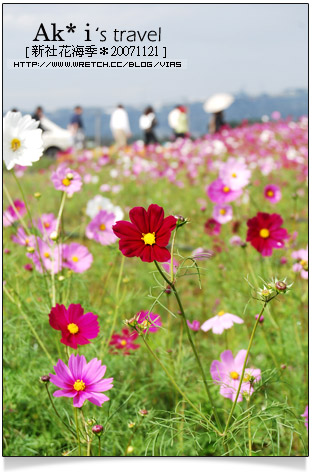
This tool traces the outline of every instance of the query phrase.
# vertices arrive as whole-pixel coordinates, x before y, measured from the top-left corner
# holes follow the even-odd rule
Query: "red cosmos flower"
[[[250,242],[253,247],[264,256],[271,256],[274,248],[281,248],[285,246],[283,240],[289,237],[286,229],[281,227],[283,220],[279,214],[271,214],[259,212],[256,216],[248,220],[247,223],[248,228],[246,241]]]
[[[60,342],[77,350],[78,345],[85,345],[91,342],[87,339],[92,339],[96,338],[99,332],[99,325],[97,320],[98,316],[92,313],[88,313],[84,314],[84,310],[80,304],[71,304],[67,310],[64,305],[55,304],[57,305],[51,309],[49,316],[49,323],[52,328],[61,331],[62,337]]]
[[[129,211],[129,215],[131,222],[125,221],[118,221],[112,228],[114,233],[119,239],[119,249],[126,257],[140,257],[143,262],[152,262],[155,260],[158,262],[167,262],[170,258],[170,253],[166,248],[169,242],[172,232],[176,225],[176,218],[173,216],[164,217],[164,212],[163,208],[155,204],[151,204],[147,211],[142,207],[135,207]]]
[[[138,337],[138,333],[134,331],[134,332],[131,333],[128,328],[123,328],[122,330],[122,334],[113,334],[111,340],[109,344],[111,346],[113,346],[117,349],[122,349],[124,355],[128,355],[130,354],[129,349],[135,350],[139,348],[141,346],[138,344],[134,344],[134,342]]]

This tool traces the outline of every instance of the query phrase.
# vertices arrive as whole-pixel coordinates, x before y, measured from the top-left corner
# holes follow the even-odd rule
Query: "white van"
[[[72,133],[68,130],[60,127],[46,117],[42,117],[40,120],[40,123],[43,130],[42,136],[44,149],[44,154],[49,156],[53,156],[59,151],[64,151],[68,149],[73,146],[73,137]]]

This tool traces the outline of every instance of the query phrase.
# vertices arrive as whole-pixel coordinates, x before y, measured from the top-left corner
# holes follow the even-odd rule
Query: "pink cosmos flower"
[[[72,354],[69,359],[68,367],[60,358],[54,368],[56,375],[49,374],[51,383],[62,389],[52,393],[56,397],[64,397],[73,398],[73,406],[80,408],[86,400],[98,406],[102,406],[103,403],[110,399],[101,392],[105,392],[109,390],[113,387],[113,378],[103,379],[106,369],[106,365],[101,365],[101,361],[96,358],[87,363],[84,356]]]
[[[192,252],[192,255],[193,259],[203,261],[201,260],[206,260],[211,258],[214,256],[214,252],[210,250],[199,247]]]
[[[109,344],[110,346],[114,346],[117,349],[122,349],[124,355],[128,355],[130,354],[129,350],[135,350],[139,348],[141,346],[138,344],[134,344],[134,340],[138,339],[138,334],[135,332],[130,332],[127,328],[123,328],[122,330],[122,334],[113,334],[113,335]]]
[[[244,322],[242,319],[237,316],[230,313],[226,313],[223,311],[219,311],[217,315],[209,319],[202,324],[201,328],[205,333],[211,329],[214,334],[223,334],[224,330],[232,327],[234,323],[241,324]]]
[[[56,231],[57,220],[53,213],[48,213],[50,214],[44,214],[39,218],[37,222],[37,226],[39,230],[45,239],[49,238],[50,234],[54,231]]]
[[[219,235],[221,230],[221,224],[214,219],[212,218],[211,218],[207,220],[204,226],[205,233],[211,236],[214,235]]]
[[[22,227],[18,227],[16,235],[12,235],[11,240],[19,245],[29,247],[34,247],[35,249],[36,244],[36,240],[34,235],[30,235],[26,234],[26,233]]]
[[[148,332],[154,333],[158,331],[162,326],[162,322],[160,316],[161,315],[150,313],[148,312],[150,311],[140,311],[137,315],[137,322],[147,328],[143,330],[144,335],[146,333],[148,328]]]
[[[234,359],[231,350],[226,350],[221,355],[221,361],[215,360],[212,362],[210,370],[212,377],[215,383],[220,385],[220,393],[223,397],[228,398],[234,401],[238,389],[243,366],[247,351],[245,350],[240,350]],[[260,369],[247,368],[244,373],[244,377],[237,402],[242,402],[244,393],[251,396],[254,391],[253,385],[261,379],[261,373]]]
[[[218,223],[223,224],[224,224],[232,220],[233,215],[233,211],[231,205],[218,204],[214,206],[213,213],[213,217]]]
[[[64,164],[63,164],[58,167],[56,171],[52,174],[51,179],[54,185],[55,189],[66,192],[68,196],[72,196],[76,192],[80,191],[82,184],[81,176],[75,171],[71,169]]]
[[[119,238],[113,233],[112,227],[116,222],[116,217],[114,213],[101,210],[92,220],[88,225],[86,229],[86,236],[90,239],[94,240],[102,245],[109,245],[115,243]]]
[[[49,245],[41,239],[37,238],[39,253],[38,253],[37,249],[32,253],[27,253],[27,257],[31,259],[35,265],[36,270],[41,273],[46,270],[51,273],[53,271],[54,274],[59,273],[62,268],[62,249],[61,245],[55,245],[51,246]]]
[[[247,168],[246,164],[235,158],[229,158],[227,162],[222,165],[220,169],[219,176],[223,183],[233,191],[237,191],[241,190],[249,183],[251,176],[251,171]]]
[[[93,256],[86,247],[77,243],[72,243],[68,245],[63,245],[62,249],[63,267],[69,268],[76,273],[82,273],[89,269],[93,261]]]
[[[84,314],[84,310],[80,304],[70,304],[67,310],[64,305],[55,304],[57,305],[51,309],[49,316],[49,323],[52,328],[61,331],[62,337],[60,342],[74,349],[77,349],[78,345],[85,345],[90,343],[89,339],[93,339],[97,337],[99,332],[99,325],[97,320],[98,316],[92,313],[88,313]]]
[[[196,331],[198,331],[200,328],[200,322],[196,320],[193,320],[192,324],[189,320],[187,320],[187,324],[191,330]]]
[[[241,237],[237,235],[235,235],[230,238],[229,243],[234,246],[239,246],[237,247],[241,246],[246,245],[246,243],[242,241]]]
[[[29,264],[25,264],[24,267],[25,270],[31,272],[33,271],[33,267],[32,264],[28,263]]]
[[[171,259],[168,260],[168,261],[162,264],[162,266],[165,270],[166,272],[170,274],[171,270]],[[179,263],[174,257],[173,262],[173,272],[176,273],[179,266]]]
[[[292,258],[296,259],[297,261],[298,262],[293,265],[293,271],[298,273],[299,272],[302,279],[308,279],[308,248],[305,249],[302,249],[295,251],[291,254]]]
[[[301,416],[305,418],[304,423],[307,430],[308,430],[308,404],[305,408],[305,410],[303,414]]]
[[[279,187],[275,185],[270,184],[270,185],[265,186],[264,191],[264,197],[274,204],[280,201],[282,197],[281,191]]]
[[[271,256],[273,252],[273,248],[284,248],[284,240],[288,238],[288,233],[286,229],[281,227],[283,220],[279,214],[271,214],[259,212],[256,216],[247,221],[248,228],[246,241],[251,243],[252,246],[264,257]]]
[[[207,190],[207,194],[210,200],[215,203],[220,204],[233,201],[239,197],[242,193],[242,189],[237,190],[233,190],[228,186],[219,178],[210,184]]]
[[[19,218],[15,210],[16,208],[17,211],[22,218],[26,213],[26,207],[23,201],[17,200],[13,201],[15,208],[13,207],[14,206],[10,206],[4,211],[3,216],[3,225],[4,227],[8,227],[12,225],[15,222],[19,220]]]

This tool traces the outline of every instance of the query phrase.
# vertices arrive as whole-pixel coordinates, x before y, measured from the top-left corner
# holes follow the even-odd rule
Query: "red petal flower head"
[[[118,221],[112,228],[114,233],[119,239],[119,250],[127,257],[140,257],[143,262],[152,262],[155,260],[158,262],[166,262],[171,258],[170,253],[166,247],[170,239],[172,230],[176,227],[176,218],[173,216],[164,217],[164,209],[156,204],[151,204],[147,211],[142,207],[135,207],[129,211],[129,215],[131,222],[125,221]]]
[[[271,214],[259,212],[256,216],[248,220],[247,223],[248,228],[246,241],[250,242],[253,247],[264,256],[271,256],[274,248],[284,248],[284,240],[288,238],[289,236],[286,229],[281,227],[283,220],[279,214]]]

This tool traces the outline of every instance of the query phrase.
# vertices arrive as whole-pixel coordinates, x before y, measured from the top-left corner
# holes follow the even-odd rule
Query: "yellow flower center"
[[[261,229],[259,234],[260,236],[261,237],[265,239],[269,237],[270,233],[268,229],[264,228],[262,229]]]
[[[29,238],[25,239],[25,245],[28,245],[29,243],[29,239],[27,239]]]
[[[220,209],[220,211],[219,211],[221,215],[225,215],[226,214],[226,210],[224,209]]]
[[[235,178],[237,177],[237,174],[236,173],[232,173],[232,177]]]
[[[272,190],[268,190],[267,193],[268,196],[270,197],[274,196],[274,192]]]
[[[155,244],[155,232],[151,233],[141,234],[144,236],[140,239],[145,241],[143,242],[147,245],[151,245]]]
[[[68,331],[72,334],[74,334],[78,333],[79,329],[79,327],[74,323],[69,323],[67,327]]]
[[[44,224],[43,224],[46,229],[48,229],[50,227],[50,223],[48,222],[44,222]]]
[[[76,380],[73,386],[73,388],[77,391],[81,391],[85,390],[86,385],[85,384],[82,380],[78,379],[79,380]]]
[[[231,371],[230,373],[230,377],[234,380],[238,380],[239,376],[239,375],[240,374],[235,371]]]
[[[107,229],[106,228],[105,224],[100,224],[99,226],[99,230],[103,231]]]
[[[222,310],[218,312],[218,316],[222,316],[226,313]]]
[[[223,188],[223,192],[226,193],[227,193],[231,190],[230,189],[228,186],[224,186]]]
[[[65,186],[69,186],[71,182],[71,180],[67,178],[65,178],[62,180],[62,184]]]
[[[77,256],[72,256],[72,261],[74,262],[78,262],[79,260]]]
[[[249,382],[251,377],[252,376],[248,373],[245,373],[244,378],[243,376],[243,381],[245,382]]]
[[[18,150],[19,149],[21,145],[21,141],[19,139],[15,138],[13,138],[11,142],[11,148],[13,152],[14,150],[14,152]]]
[[[45,258],[49,258],[50,256],[49,252],[44,252],[44,256]]]
[[[262,290],[261,294],[264,296],[266,296],[270,295],[271,291],[267,289],[263,289],[265,290]]]
[[[308,263],[304,260],[300,260],[300,262],[299,262],[302,267],[306,266],[307,264]]]
[[[123,347],[124,346],[127,344],[126,340],[121,340],[120,343]]]

